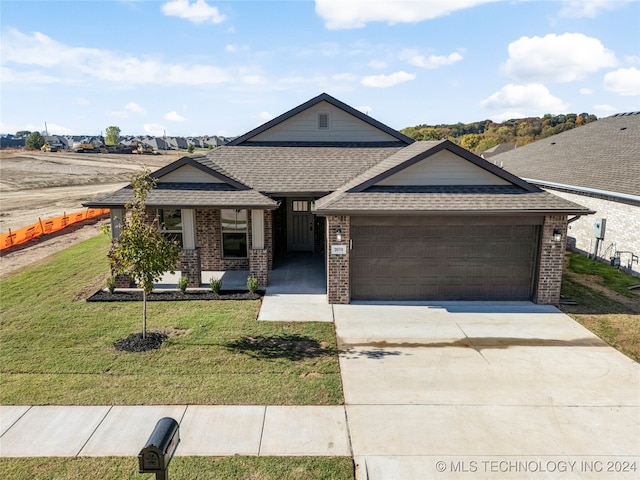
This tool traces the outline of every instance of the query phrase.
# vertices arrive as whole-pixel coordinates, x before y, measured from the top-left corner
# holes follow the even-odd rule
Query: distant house
[[[517,147],[512,144],[499,144],[480,153],[479,155],[484,159],[488,159],[499,154],[513,150]]]
[[[168,235],[182,243],[182,256],[177,268],[192,286],[200,286],[203,271],[246,270],[266,287],[270,272],[279,261],[311,261],[314,254],[324,256],[328,302],[337,304],[358,300],[529,300],[542,304],[559,303],[568,216],[588,214],[590,209],[548,193],[447,140],[418,142],[324,93],[204,155],[186,156],[151,174],[158,181],[145,202],[151,218],[157,218]],[[86,205],[111,209],[114,236],[118,234],[125,204],[130,200],[133,189],[129,186]]]
[[[510,172],[563,198],[583,205],[596,212],[594,216],[580,218],[569,224],[569,246],[588,254],[594,255],[640,274],[638,259],[640,255],[640,112],[613,115],[588,124],[538,141],[492,158]]]

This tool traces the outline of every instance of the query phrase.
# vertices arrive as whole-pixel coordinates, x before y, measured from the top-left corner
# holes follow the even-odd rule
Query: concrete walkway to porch
[[[324,258],[322,255],[316,255],[305,253],[288,255],[286,260],[269,272],[269,284],[259,313],[258,320],[263,321],[305,321],[334,322],[332,305],[328,304],[326,296],[326,278]]]

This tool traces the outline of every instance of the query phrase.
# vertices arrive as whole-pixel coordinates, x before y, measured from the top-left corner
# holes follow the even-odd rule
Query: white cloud
[[[260,122],[260,124],[265,123],[269,121],[274,118],[274,116],[266,111],[263,111],[251,117],[251,118]]]
[[[188,0],[173,0],[166,3],[162,7],[162,12],[168,16],[173,16],[185,19],[196,24],[208,22],[215,24],[221,23],[226,19],[225,15],[220,13],[217,7],[213,7],[208,5],[205,0],[196,0],[193,4]]]
[[[380,88],[385,88],[394,86],[415,79],[417,75],[408,73],[403,71],[400,71],[389,75],[377,75],[364,77],[361,81],[361,84],[369,87]]]
[[[371,106],[367,105],[363,105],[365,106],[360,106],[356,107],[357,110],[367,115],[369,115],[371,114],[373,110]]]
[[[77,97],[74,99],[74,103],[78,105],[87,106],[85,105],[90,105],[90,101],[87,99],[83,97]]]
[[[623,59],[630,65],[640,65],[640,56],[627,56]]]
[[[622,96],[633,96],[640,95],[640,71],[634,67],[624,69],[620,69],[607,73],[604,78],[604,88],[609,91],[616,93]]]
[[[109,111],[109,116],[117,118],[127,118],[128,116],[127,112],[123,111],[111,111],[110,113]]]
[[[619,0],[615,1],[609,0],[563,0],[564,6],[559,12],[559,16],[573,18],[595,18],[602,12],[617,9],[630,2],[627,0]]]
[[[163,118],[166,120],[171,121],[175,121],[180,122],[185,120],[185,118],[176,112],[172,111],[165,114]]]
[[[387,64],[385,61],[377,60],[371,60],[368,65],[369,65],[369,67],[376,69],[380,69],[387,68]]]
[[[594,90],[589,88],[580,88],[579,93],[583,95],[590,95],[594,94]]]
[[[146,113],[146,111],[143,107],[138,104],[134,102],[130,102],[125,105],[125,110],[129,111],[133,113],[144,114]]]
[[[607,104],[598,104],[593,106],[593,109],[597,112],[601,114],[608,114],[616,112],[618,109],[615,107],[611,105]]]
[[[156,123],[151,123],[149,124],[144,124],[143,126],[143,130],[146,134],[154,136],[163,136],[165,131],[166,130],[164,126]]]
[[[502,110],[506,113],[517,111],[525,116],[532,115],[538,115],[546,113],[558,113],[567,111],[568,105],[560,99],[552,95],[544,85],[535,82],[535,84],[519,85],[510,84],[506,85],[499,91],[492,94],[479,104],[483,107],[492,110]]]
[[[560,35],[550,34],[543,37],[523,37],[511,43],[508,48],[509,58],[505,65],[505,70],[508,74],[522,82],[570,82],[603,68],[617,66],[617,60],[614,53],[604,47],[599,39],[591,37],[578,33],[565,33]]]
[[[339,74],[334,74],[331,76],[331,80],[339,82],[349,82],[349,83],[357,81],[358,78],[357,75],[350,73],[337,73]]]
[[[99,80],[121,86],[154,84],[161,85],[208,85],[233,82],[234,76],[225,70],[214,66],[195,64],[191,65],[163,63],[154,59],[144,59],[132,56],[117,55],[109,51],[94,48],[74,47],[58,42],[47,36],[38,32],[31,35],[24,34],[12,28],[1,38],[3,64],[14,64],[20,67],[28,65],[31,71],[21,72],[2,67],[2,83],[17,82],[34,84],[63,83],[75,85]]]
[[[418,53],[416,50],[404,50],[401,54],[401,58],[405,59],[412,65],[419,67],[430,69],[435,69],[461,61],[463,58],[461,54],[454,52],[446,56],[438,55],[431,55],[427,57]]]
[[[374,1],[364,0],[316,0],[315,12],[324,20],[327,29],[339,29],[362,28],[369,22],[385,22],[389,24],[406,23],[414,23],[447,15],[456,11],[491,2],[497,0],[378,0]]]

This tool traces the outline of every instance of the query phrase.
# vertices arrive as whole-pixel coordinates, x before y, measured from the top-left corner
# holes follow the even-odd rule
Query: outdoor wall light
[[[341,227],[338,226],[336,230],[336,240],[337,242],[341,242],[342,240],[342,232]]]
[[[562,239],[562,233],[560,229],[558,228],[554,228],[553,235],[553,240],[556,242],[560,242]]]

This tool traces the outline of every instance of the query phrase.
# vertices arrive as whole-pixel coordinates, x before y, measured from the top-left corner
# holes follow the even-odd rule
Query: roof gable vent
[[[329,112],[318,112],[317,115],[317,129],[320,130],[330,130],[330,116]]]

